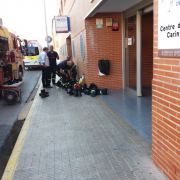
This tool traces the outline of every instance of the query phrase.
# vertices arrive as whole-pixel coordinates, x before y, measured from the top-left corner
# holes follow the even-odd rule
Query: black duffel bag
[[[84,90],[84,94],[86,95],[90,95],[90,90],[91,89],[87,88],[85,89]]]
[[[107,95],[108,93],[108,89],[106,88],[102,89],[97,89],[97,94],[100,95]]]
[[[106,75],[109,75],[110,65],[109,60],[99,60],[98,65],[100,72]]]

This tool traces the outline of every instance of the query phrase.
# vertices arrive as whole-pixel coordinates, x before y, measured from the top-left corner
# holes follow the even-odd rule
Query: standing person
[[[51,44],[50,49],[50,50],[47,54],[47,55],[49,58],[50,67],[49,72],[50,70],[49,77],[49,82],[50,80],[49,85],[51,83],[51,79],[52,79],[52,83],[55,84],[56,76],[55,75],[55,71],[54,70],[57,64],[56,59],[60,60],[59,59],[59,56],[57,52],[53,50],[53,46]]]
[[[43,49],[43,53],[42,51],[38,59],[38,61],[41,66],[42,74],[42,80],[43,88],[52,88],[49,83],[48,79],[49,73],[49,60],[47,55],[48,51],[48,49],[49,48],[45,47]]]

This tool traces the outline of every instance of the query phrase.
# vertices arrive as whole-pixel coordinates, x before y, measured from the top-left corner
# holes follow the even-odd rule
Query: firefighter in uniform
[[[55,75],[55,71],[54,70],[57,64],[56,59],[60,60],[59,59],[59,56],[57,52],[53,50],[53,46],[51,44],[50,49],[50,50],[47,54],[47,55],[49,58],[50,67],[49,82],[50,80],[49,85],[51,83],[51,79],[52,79],[52,83],[55,84],[56,76]]]
[[[56,66],[55,70],[56,74],[60,77],[60,79],[57,84],[58,85],[62,84],[60,85],[64,86],[67,82],[68,84],[70,80],[70,76],[69,74],[71,73],[67,72],[71,70],[73,65],[74,65],[73,61],[69,60],[71,61],[64,60],[66,61],[63,61]]]

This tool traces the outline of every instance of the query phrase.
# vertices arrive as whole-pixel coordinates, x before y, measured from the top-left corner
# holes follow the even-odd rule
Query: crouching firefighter
[[[60,77],[59,81],[57,83],[58,87],[59,86],[65,87],[66,84],[70,82],[70,76],[69,74],[71,73],[69,73],[72,68],[73,64],[74,65],[73,61],[63,61],[57,65],[55,69],[56,74]]]

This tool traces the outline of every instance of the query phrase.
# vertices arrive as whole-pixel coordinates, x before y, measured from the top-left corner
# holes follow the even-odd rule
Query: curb
[[[23,126],[21,130],[15,145],[10,157],[10,158],[7,164],[3,175],[1,179],[2,180],[12,180],[14,176],[15,171],[18,163],[19,157],[21,153],[22,148],[24,144],[29,127],[30,123],[32,119],[33,115],[36,105],[39,96],[38,93],[39,92],[42,85],[40,85],[38,89],[37,93],[29,111],[27,117]]]

